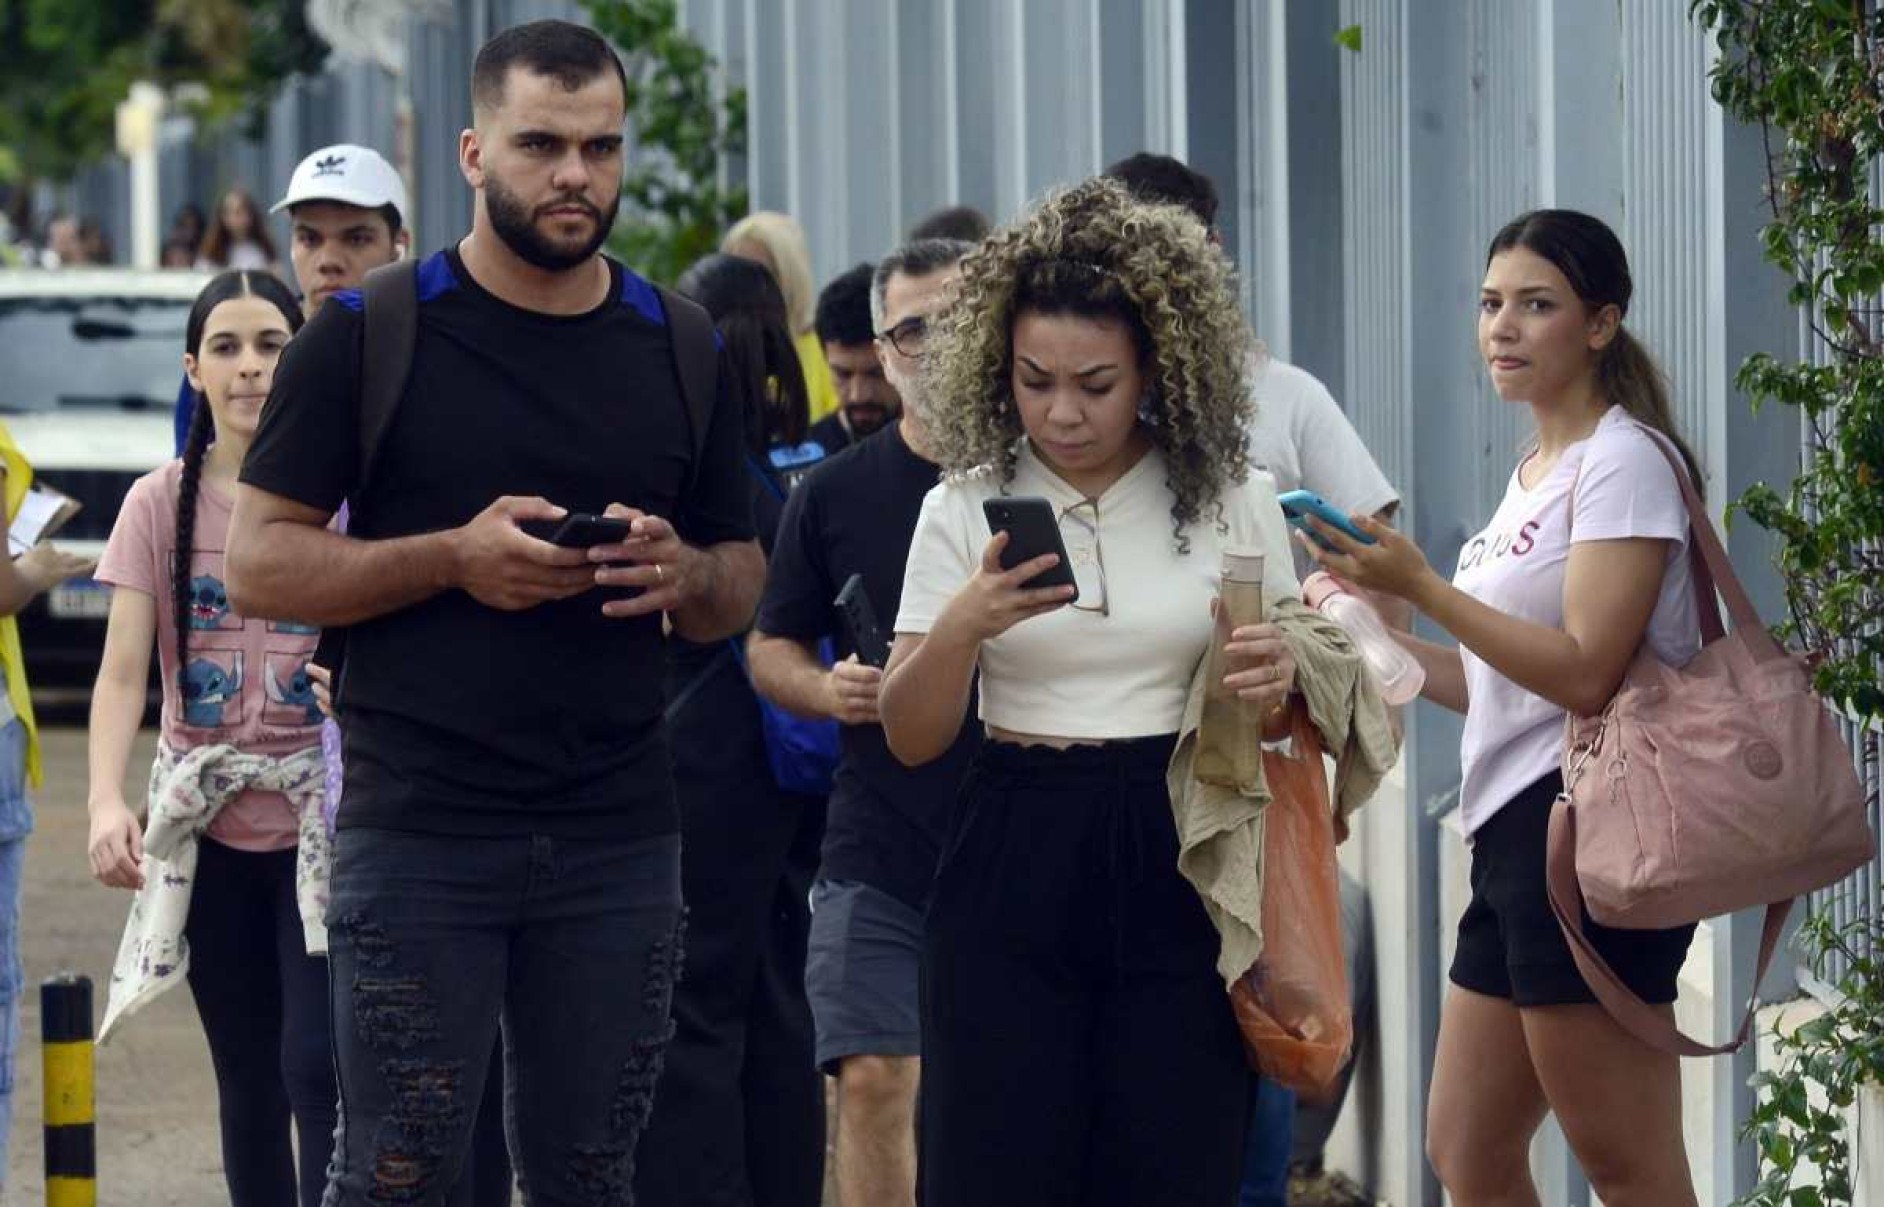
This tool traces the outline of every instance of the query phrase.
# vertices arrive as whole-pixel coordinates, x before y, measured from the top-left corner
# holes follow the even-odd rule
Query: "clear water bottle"
[[[1223,552],[1219,598],[1212,641],[1207,657],[1209,670],[1193,774],[1201,782],[1253,792],[1260,781],[1262,754],[1262,720],[1255,708],[1222,683],[1230,668],[1224,649],[1235,629],[1262,623],[1265,617],[1262,587],[1264,559],[1261,549],[1232,547]]]
[[[1383,700],[1390,705],[1404,705],[1417,697],[1425,681],[1425,671],[1417,659],[1394,639],[1372,605],[1344,581],[1323,570],[1309,576],[1303,583],[1304,601],[1338,624],[1349,634],[1378,683]]]

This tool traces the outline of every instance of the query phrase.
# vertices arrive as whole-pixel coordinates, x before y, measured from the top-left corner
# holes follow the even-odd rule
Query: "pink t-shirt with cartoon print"
[[[231,609],[224,584],[223,558],[232,507],[229,497],[205,484],[200,485],[189,580],[190,624],[188,666],[179,680],[172,571],[181,461],[173,461],[135,481],[126,497],[95,576],[99,581],[152,596],[157,604],[157,639],[163,695],[161,729],[164,741],[178,750],[225,742],[252,754],[287,755],[320,744],[319,718],[306,670],[319,633],[307,626],[242,618]],[[285,796],[252,791],[223,807],[207,833],[225,845],[248,851],[280,850],[296,846],[299,820]]]

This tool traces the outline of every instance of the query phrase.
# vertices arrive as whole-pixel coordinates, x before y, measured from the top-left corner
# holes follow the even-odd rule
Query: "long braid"
[[[191,571],[194,533],[201,472],[213,431],[212,411],[200,391],[196,396],[182,458],[174,546],[171,567],[176,631],[176,672],[180,692],[187,670],[191,611]]]

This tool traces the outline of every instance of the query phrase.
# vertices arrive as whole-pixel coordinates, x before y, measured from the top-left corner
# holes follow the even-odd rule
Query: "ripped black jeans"
[[[577,841],[544,837],[470,838],[349,827],[338,833],[328,919],[334,1042],[341,1094],[340,1128],[324,1207],[440,1204],[463,1160],[500,1017],[505,1043],[507,1125],[520,1188],[533,1207],[628,1207],[636,1143],[648,1117],[665,1047],[671,1034],[670,1003],[682,942],[679,837]]]

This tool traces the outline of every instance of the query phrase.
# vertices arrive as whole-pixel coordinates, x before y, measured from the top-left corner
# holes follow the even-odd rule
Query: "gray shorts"
[[[923,916],[894,897],[859,881],[820,879],[811,888],[811,917],[805,978],[807,995],[815,1026],[815,1061],[821,1070],[834,1076],[842,1059],[861,1055],[899,1057],[920,1055],[919,984]]]

